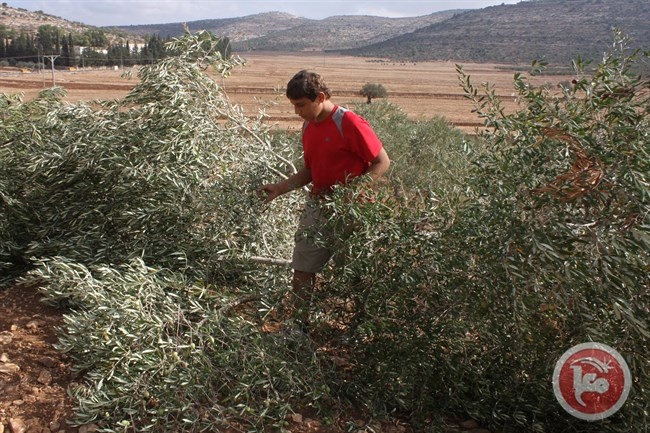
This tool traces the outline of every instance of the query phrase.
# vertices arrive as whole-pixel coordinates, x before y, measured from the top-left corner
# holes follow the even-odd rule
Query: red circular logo
[[[622,356],[614,349],[606,345],[598,343],[583,343],[573,347],[563,354],[556,364],[553,376],[553,385],[555,396],[563,408],[572,415],[578,418],[589,421],[601,420],[611,415],[620,409],[627,399],[631,386],[631,375],[628,367]]]

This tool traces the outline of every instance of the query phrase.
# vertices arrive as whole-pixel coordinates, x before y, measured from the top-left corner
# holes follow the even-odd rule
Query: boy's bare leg
[[[306,325],[308,321],[309,302],[315,286],[316,274],[297,270],[294,270],[292,282],[293,294],[293,318]]]

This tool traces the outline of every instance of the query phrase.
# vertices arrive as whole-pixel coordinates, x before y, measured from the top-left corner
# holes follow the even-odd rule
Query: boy
[[[266,204],[279,196],[311,183],[310,198],[315,199],[329,193],[334,185],[343,184],[358,176],[367,175],[374,181],[383,175],[390,167],[390,160],[380,141],[368,123],[360,116],[350,111],[340,108],[330,101],[330,91],[321,76],[314,72],[301,70],[288,82],[286,96],[294,107],[295,113],[304,120],[302,138],[304,158],[304,167],[295,174],[282,182],[262,186],[259,192],[265,195]],[[292,260],[293,276],[292,284],[294,295],[304,302],[314,288],[316,275],[331,258],[332,253],[326,246],[318,245],[308,236],[302,235],[319,222],[318,204],[307,204],[300,218]]]

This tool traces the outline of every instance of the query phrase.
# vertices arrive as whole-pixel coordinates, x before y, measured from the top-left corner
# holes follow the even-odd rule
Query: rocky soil
[[[71,403],[66,395],[67,388],[73,381],[70,372],[69,364],[65,356],[57,352],[53,346],[57,339],[55,328],[62,323],[62,312],[41,302],[41,297],[34,288],[25,287],[0,288],[0,433],[7,431],[14,433],[63,433],[78,432],[79,428],[72,428],[65,423],[71,412]]]

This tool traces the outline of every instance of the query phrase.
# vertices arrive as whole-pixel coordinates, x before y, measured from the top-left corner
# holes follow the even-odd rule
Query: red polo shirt
[[[342,134],[332,117],[338,107],[336,105],[328,117],[320,122],[311,121],[305,127],[302,138],[305,167],[311,170],[312,180],[312,193],[317,195],[329,191],[335,184],[345,184],[347,180],[364,174],[373,160],[377,157],[383,145],[366,120],[357,114],[350,111],[345,112],[342,119]]]

